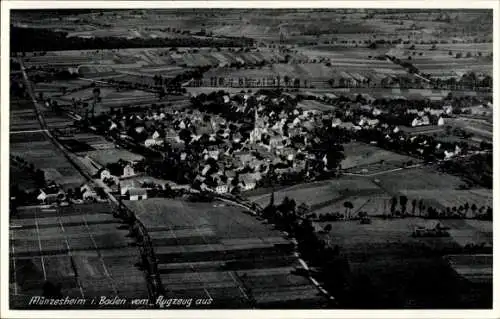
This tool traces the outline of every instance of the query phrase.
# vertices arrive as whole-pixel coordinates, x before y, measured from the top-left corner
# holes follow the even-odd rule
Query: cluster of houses
[[[168,144],[168,152],[177,152],[181,161],[188,160],[186,145],[195,141],[202,141],[204,146],[197,168],[194,181],[200,188],[220,193],[230,192],[237,188],[244,191],[253,189],[269,173],[281,174],[305,172],[307,160],[326,161],[326,157],[315,159],[316,155],[307,153],[307,146],[311,145],[311,131],[327,119],[331,120],[331,126],[356,131],[367,129],[380,129],[386,131],[390,128],[389,140],[391,133],[399,133],[399,127],[383,123],[381,115],[387,112],[371,104],[373,100],[368,96],[364,99],[369,102],[365,105],[357,104],[364,115],[352,117],[352,109],[344,109],[346,117],[355,120],[344,120],[338,117],[338,112],[324,112],[312,109],[305,110],[294,106],[290,101],[293,97],[286,93],[273,97],[260,92],[256,93],[222,94],[219,101],[237,112],[253,112],[253,127],[247,131],[242,130],[242,124],[230,121],[221,115],[205,113],[196,109],[174,110],[163,109],[124,116],[111,115],[108,130],[118,132],[121,138],[137,140],[146,147],[164,150]],[[421,110],[409,109],[405,113],[415,116],[411,123],[412,127],[431,125],[430,117],[439,117],[436,124],[440,126],[445,124],[444,117],[451,114],[453,110],[451,106],[447,105],[439,109],[425,108]],[[122,180],[135,175],[133,163],[122,165],[122,171],[112,174],[105,168],[100,168],[99,178],[109,185],[120,185]],[[147,199],[147,192],[133,188],[122,187],[121,194],[130,199]],[[338,97],[328,92],[319,98],[326,103]],[[447,152],[446,159],[461,152],[455,150]],[[283,108],[283,103],[293,107]]]

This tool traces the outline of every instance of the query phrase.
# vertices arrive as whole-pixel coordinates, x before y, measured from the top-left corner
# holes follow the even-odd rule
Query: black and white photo
[[[8,199],[8,266],[8,307],[12,310],[201,310],[205,309],[366,310],[493,309],[493,232],[494,68],[494,9],[488,8],[174,8],[10,9],[9,16],[9,105],[2,105],[2,117],[8,117],[9,160]]]

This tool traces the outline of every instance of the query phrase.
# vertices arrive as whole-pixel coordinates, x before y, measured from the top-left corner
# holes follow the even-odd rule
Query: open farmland
[[[492,244],[492,223],[483,221],[441,220],[442,224],[451,228],[450,237],[438,238],[414,238],[410,236],[416,225],[427,224],[426,220],[411,218],[388,220],[372,218],[372,224],[360,225],[358,221],[319,223],[314,223],[318,229],[322,229],[328,224],[332,226],[332,230],[323,237],[332,245],[339,245],[349,262],[350,272],[354,283],[367,277],[370,284],[361,289],[359,297],[365,294],[373,299],[373,308],[396,303],[401,307],[430,308],[438,307],[436,301],[449,303],[450,307],[455,307],[459,304],[463,307],[470,307],[478,303],[484,306],[491,302],[484,290],[474,297],[471,284],[460,278],[458,274],[454,272],[447,261],[438,256],[429,255],[425,252],[436,250],[453,250],[470,243],[479,244]],[[492,269],[491,259],[489,264],[483,265],[486,269]],[[423,287],[433,286],[432,292]],[[487,284],[485,290],[492,286]]]
[[[417,159],[385,150],[375,146],[358,142],[353,142],[348,144],[344,145],[344,153],[346,158],[341,163],[342,169],[347,170],[352,173],[363,172],[365,168],[369,174],[386,170],[403,167],[401,166],[411,161],[415,164],[419,162]]]
[[[380,184],[383,188],[393,192],[406,191],[423,189],[428,190],[434,190],[436,191],[446,189],[456,189],[460,185],[464,183],[458,177],[432,170],[429,168],[418,168],[412,169],[398,171],[376,177],[380,180]]]
[[[13,156],[18,156],[33,164],[37,168],[45,172],[46,177],[60,184],[65,188],[73,188],[79,186],[83,183],[84,179],[67,160],[59,149],[54,146],[51,142],[46,139],[45,135],[41,132],[26,132],[28,133],[11,134],[10,145],[10,154]]]
[[[172,296],[196,296],[214,299],[214,307],[226,306],[232,308],[248,307],[252,303],[259,308],[278,307],[290,308],[303,307],[321,307],[323,298],[307,278],[292,274],[291,271],[298,266],[298,260],[294,256],[291,242],[283,237],[282,233],[259,221],[239,207],[229,206],[215,208],[213,203],[193,203],[180,200],[158,199],[149,199],[142,201],[127,201],[125,204],[137,212],[137,216],[146,227],[153,242],[163,285]]]
[[[355,177],[346,176],[341,178],[337,179],[293,186],[285,188],[275,192],[275,199],[276,203],[280,203],[286,197],[292,198],[299,204],[303,202],[308,204],[313,211],[340,201],[343,203],[343,199],[350,196],[377,196],[385,193],[376,184],[366,179]],[[270,200],[272,194],[268,193],[263,195],[258,195],[249,197],[250,200],[257,203],[262,206],[266,206]]]
[[[112,209],[108,204],[90,204],[71,207],[48,208],[32,207],[19,208],[17,214],[10,219],[11,289],[11,308],[24,308],[31,296],[42,296],[42,288],[45,281],[61,286],[62,294],[69,297],[94,297],[119,295],[120,297],[137,298],[148,298],[147,287],[143,273],[133,265],[140,259],[137,248],[131,246],[132,240],[126,237],[128,231],[117,229],[122,224],[111,215]],[[89,304],[80,308],[90,307]]]

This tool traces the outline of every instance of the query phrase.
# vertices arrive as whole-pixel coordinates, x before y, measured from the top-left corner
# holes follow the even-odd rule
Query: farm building
[[[44,204],[51,204],[57,202],[58,200],[62,200],[66,197],[64,191],[59,188],[55,187],[46,187],[48,188],[41,189],[39,194],[36,199],[40,201]]]
[[[144,200],[148,198],[147,194],[147,190],[143,188],[130,188],[125,192],[125,196],[126,196],[128,200]]]

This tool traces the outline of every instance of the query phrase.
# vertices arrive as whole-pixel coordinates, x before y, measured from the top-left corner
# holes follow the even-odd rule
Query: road
[[[18,59],[29,96],[33,103],[37,117],[41,127],[41,131],[45,134],[49,141],[58,148],[69,162],[88,182],[88,183],[91,188],[101,187],[104,185],[93,179],[92,176],[78,165],[78,161],[51,133],[43,115],[42,108],[36,99],[32,85],[27,75],[22,59]],[[138,245],[140,254],[153,261],[144,271],[146,281],[150,283],[150,284],[155,290],[149,290],[151,299],[155,300],[163,289],[156,263],[155,264],[156,259],[149,236],[145,228],[140,221],[135,218],[135,226],[141,229],[143,236],[143,245]],[[110,189],[106,187],[104,191],[109,200],[122,210],[126,212],[127,215],[131,215],[135,217],[135,214],[127,208],[120,204],[120,202],[110,193]]]

